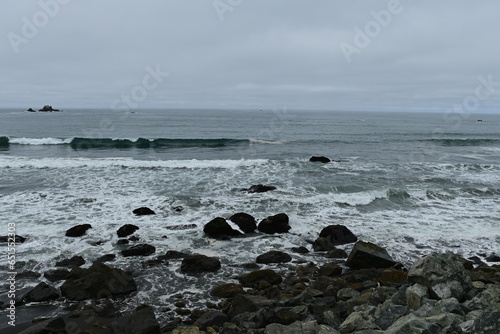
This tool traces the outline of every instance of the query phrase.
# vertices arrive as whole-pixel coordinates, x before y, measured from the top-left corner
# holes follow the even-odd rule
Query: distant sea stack
[[[41,112],[57,112],[61,111],[59,109],[55,109],[50,105],[46,105],[42,108],[38,110]],[[30,112],[34,112],[36,111],[31,108],[29,108],[28,111]]]

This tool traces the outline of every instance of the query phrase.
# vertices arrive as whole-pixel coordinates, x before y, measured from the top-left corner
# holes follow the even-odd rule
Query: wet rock
[[[113,261],[116,259],[116,255],[114,254],[108,254],[104,255],[95,260],[94,262],[98,262],[103,263]]]
[[[283,233],[287,233],[291,228],[289,224],[289,217],[285,213],[281,213],[276,215],[267,217],[260,222],[258,226],[258,230],[264,233],[268,234]]]
[[[229,220],[236,224],[244,233],[253,233],[257,228],[257,226],[256,221],[254,217],[246,213],[242,212],[232,215],[229,219]]]
[[[323,156],[313,156],[308,160],[311,162],[315,162],[328,163],[332,161],[328,158]]]
[[[433,316],[445,313],[451,313],[460,315],[464,315],[464,311],[461,305],[458,301],[457,299],[452,297],[453,298],[444,299],[437,302],[434,306],[428,313],[429,316]]]
[[[342,273],[342,268],[338,265],[335,263],[327,263],[319,268],[317,272],[318,275],[321,276],[333,277],[338,276]]]
[[[23,243],[28,239],[19,235],[15,235],[14,240],[15,243],[19,243],[19,244]],[[13,239],[8,237],[10,236],[0,236],[0,243],[5,243],[10,242],[12,241],[8,239]]]
[[[63,296],[71,300],[78,300],[108,298],[133,292],[137,290],[135,282],[131,274],[119,269],[112,268],[100,263],[94,263],[89,269],[73,268],[66,280],[60,288]]]
[[[139,229],[139,227],[135,225],[131,224],[126,224],[122,226],[117,230],[117,234],[119,238],[123,238],[128,236],[132,234]]]
[[[154,311],[150,306],[143,305],[140,306],[134,311],[121,317],[113,322],[112,325],[114,333],[133,334],[161,334],[160,326],[157,321],[155,316]]]
[[[500,282],[500,265],[496,265],[488,266],[484,265],[473,269],[473,270],[469,271],[469,275],[472,281],[480,281],[484,283],[491,283]]]
[[[32,289],[25,295],[21,298],[25,303],[34,302],[43,302],[48,301],[55,300],[59,298],[59,294],[55,288],[49,285],[44,282],[42,282]]]
[[[154,253],[155,253],[156,249],[154,246],[146,244],[141,244],[132,247],[128,249],[121,251],[121,253],[124,257],[137,256],[148,256]]]
[[[313,250],[317,252],[322,251],[330,251],[335,249],[335,247],[332,242],[329,238],[320,237],[316,239],[313,244]]]
[[[83,225],[78,225],[71,228],[67,230],[65,235],[68,237],[78,237],[82,236],[86,233],[88,229],[92,228],[93,227],[89,224],[81,224]]]
[[[201,316],[201,317],[197,319],[193,326],[196,326],[200,328],[198,329],[205,330],[209,327],[218,326],[222,326],[225,322],[229,320],[228,316],[225,314],[219,311],[209,311]]]
[[[500,284],[496,283],[498,284],[488,286],[487,288],[479,293],[471,299],[466,301],[462,304],[467,313],[476,310],[484,310],[492,305],[500,303]]]
[[[172,334],[202,334],[197,326],[181,326],[172,330]]]
[[[66,324],[65,320],[61,317],[56,317],[58,318],[41,321],[35,325],[28,328],[18,333],[20,334],[67,334],[66,328]]]
[[[210,295],[215,297],[222,298],[232,298],[237,295],[240,294],[244,294],[245,292],[242,287],[241,285],[232,283],[228,283],[230,284],[225,284],[214,287],[210,292]]]
[[[136,216],[151,215],[155,215],[155,212],[149,208],[147,207],[141,207],[134,210],[133,209],[133,214],[138,215]]]
[[[209,257],[204,255],[198,254],[192,254],[194,255],[189,255],[184,258],[181,265],[181,272],[188,274],[198,274],[204,272],[213,272],[218,271],[221,267],[221,263],[217,258],[213,257]]]
[[[249,193],[261,193],[276,190],[276,187],[272,186],[262,185],[264,184],[260,184],[256,185],[252,185],[250,188],[241,190],[246,191]]]
[[[280,284],[283,280],[281,276],[274,271],[270,269],[266,269],[262,270],[259,270],[243,275],[239,277],[239,281],[243,287],[256,287],[261,281],[265,281],[272,285]]]
[[[384,268],[391,267],[397,264],[391,257],[384,248],[378,246],[372,243],[359,241],[354,246],[346,261],[346,265],[353,269],[372,268]]]
[[[186,209],[182,206],[176,206],[172,208],[173,211],[179,213],[185,210]]]
[[[129,244],[130,242],[129,240],[125,239],[119,239],[117,242],[117,246],[124,246]]]
[[[40,277],[41,275],[40,273],[32,271],[25,271],[20,273],[19,272],[16,276],[16,279],[36,279]]]
[[[348,256],[348,254],[342,249],[334,248],[336,249],[333,249],[328,252],[325,255],[326,258],[347,258]]]
[[[348,228],[342,225],[331,225],[322,229],[320,233],[320,237],[329,239],[334,245],[341,245],[356,242],[358,239]]]
[[[472,288],[471,280],[460,260],[457,256],[451,253],[438,254],[437,252],[417,260],[411,267],[408,274],[408,280],[413,283],[418,283],[427,287],[432,298],[442,299],[454,297],[460,301],[464,298],[467,291]]]
[[[240,295],[235,296],[231,304],[230,311],[229,309],[228,316],[232,318],[242,313],[249,312],[255,312],[262,308],[267,307],[275,303],[274,301],[261,296],[245,295],[240,294]]]
[[[283,325],[275,323],[267,325],[264,331],[264,334],[339,334],[339,332],[333,328],[329,326],[325,325],[318,325],[316,321],[298,321],[290,325]]]
[[[159,260],[167,260],[178,259],[182,259],[188,256],[188,254],[176,251],[170,250],[165,253],[167,254],[158,257]]]
[[[44,273],[44,277],[49,281],[51,282],[55,282],[63,280],[65,280],[69,274],[69,271],[66,269],[54,269],[52,270],[48,270],[48,271]]]
[[[441,334],[441,328],[437,325],[429,322],[412,314],[399,318],[392,326],[391,326],[383,333],[388,334],[393,334],[412,333]]]
[[[227,222],[224,218],[217,217],[205,225],[203,230],[208,236],[213,238],[220,239],[242,235],[239,231],[233,229]]]
[[[379,282],[385,284],[392,284],[390,283],[398,284],[402,284],[407,281],[407,279],[408,273],[404,271],[392,268],[383,271],[378,279]]]
[[[80,256],[74,256],[71,258],[56,262],[55,266],[58,267],[69,267],[71,268],[78,267],[86,263],[86,261]]]
[[[292,247],[290,250],[295,253],[301,254],[305,254],[309,253],[309,250],[305,247],[301,246],[299,247]]]
[[[276,263],[284,263],[289,262],[292,260],[291,256],[283,252],[279,251],[269,251],[265,253],[260,255],[256,258],[256,262],[259,263],[263,264]]]

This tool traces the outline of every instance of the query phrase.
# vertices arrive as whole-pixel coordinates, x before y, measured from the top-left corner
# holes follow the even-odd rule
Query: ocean
[[[168,266],[144,267],[143,258],[118,256],[111,266],[136,270],[139,293],[133,296],[132,308],[143,302],[160,307],[169,303],[177,293],[192,296],[192,304],[202,303],[212,283],[231,281],[241,270],[235,265],[255,261],[256,256],[270,250],[284,250],[296,246],[310,247],[308,242],[316,239],[322,228],[334,224],[346,225],[360,239],[384,247],[394,259],[406,265],[433,251],[451,251],[465,257],[478,256],[483,260],[492,253],[500,254],[500,114],[463,114],[396,112],[358,112],[294,111],[279,108],[272,110],[137,110],[129,111],[67,109],[62,112],[34,113],[13,109],[0,109],[0,209],[1,235],[7,235],[7,223],[14,223],[17,234],[29,239],[16,247],[16,271],[43,272],[54,267],[56,261],[80,254],[89,264],[104,254],[119,254],[117,229],[124,224],[137,224],[140,242],[155,245],[156,251],[148,260],[172,250],[220,257],[223,267],[220,273],[191,278],[179,272],[179,262],[172,261]],[[243,239],[215,240],[203,236],[203,226],[215,217],[228,217],[237,212],[247,212],[259,220],[284,211],[290,218],[291,233],[273,236],[258,234]],[[65,238],[65,231],[76,225],[88,223],[94,227],[82,238]],[[240,190],[256,184],[274,185],[278,190],[263,193],[248,193]],[[135,217],[131,211],[144,205],[157,212],[154,216]],[[325,261],[324,256],[312,253],[303,255],[292,254],[295,260]],[[309,162],[310,156],[326,156],[334,161],[326,164]],[[37,285],[38,279],[18,281],[19,288]],[[185,208],[180,213],[172,209],[178,206]]]

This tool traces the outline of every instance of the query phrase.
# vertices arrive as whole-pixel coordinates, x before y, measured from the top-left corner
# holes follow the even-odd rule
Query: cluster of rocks
[[[55,109],[50,105],[45,105],[45,106],[37,111],[42,112],[57,112],[61,111],[59,109]],[[34,109],[30,108],[26,111],[31,112],[37,112]]]
[[[121,312],[114,300],[138,291],[133,273],[103,264],[114,259],[116,254],[108,254],[95,261],[88,269],[79,268],[86,260],[77,256],[57,262],[59,268],[44,272],[44,281],[22,293],[15,305],[60,301],[96,301],[91,304],[84,303],[65,315],[41,321],[19,332],[24,334],[85,332],[90,333],[117,333],[144,334],[167,333],[179,334],[216,333],[228,334],[245,333],[282,334],[297,333],[356,333],[360,334],[391,333],[497,333],[500,326],[500,265],[474,267],[472,262],[451,253],[433,253],[418,260],[408,269],[393,259],[383,247],[360,240],[344,225],[331,225],[324,228],[310,247],[328,259],[324,264],[301,261],[292,262],[294,257],[282,250],[272,250],[259,255],[252,266],[242,266],[253,271],[242,271],[233,282],[211,287],[210,294],[214,299],[207,303],[207,308],[191,310],[179,301],[168,322],[160,324],[152,306],[140,305],[131,312]],[[290,229],[288,216],[283,213],[265,218],[258,223],[250,214],[240,212],[227,219],[218,217],[206,224],[203,229],[207,236],[219,239],[243,236],[252,233],[287,233]],[[180,274],[199,276],[208,272],[217,273],[223,268],[220,259],[199,254],[188,254],[170,251],[145,264],[166,264],[174,258],[180,261]],[[153,245],[139,244],[121,251],[122,256],[148,256],[157,252]],[[83,236],[93,226],[86,224],[73,227],[66,232],[67,237]],[[121,238],[129,237],[139,230],[138,226],[127,224],[119,228],[116,233]],[[291,249],[294,253],[310,252],[309,248],[304,246]],[[349,254],[336,246],[353,244]],[[140,208],[139,214],[154,214],[144,208]],[[63,282],[58,289],[49,282]],[[254,271],[260,264],[265,267]],[[228,222],[237,226],[237,231]]]

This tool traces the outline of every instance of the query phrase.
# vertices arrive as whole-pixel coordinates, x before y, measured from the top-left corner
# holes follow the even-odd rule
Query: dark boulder
[[[128,313],[112,322],[112,326],[114,333],[131,334],[161,334],[160,326],[155,316],[153,308],[149,306],[145,305],[141,305],[132,312]]]
[[[222,298],[232,298],[237,295],[240,294],[244,294],[245,292],[240,284],[229,283],[225,284],[214,287],[210,292],[210,295],[215,297]]]
[[[139,229],[139,227],[135,225],[131,224],[125,224],[118,229],[117,233],[118,237],[123,238],[128,236],[132,234]]]
[[[26,111],[31,112],[37,112],[31,108],[30,108]]]
[[[67,230],[65,235],[68,237],[78,237],[82,236],[86,233],[88,229],[92,228],[93,227],[89,224],[81,224],[83,225],[78,225],[71,228]]]
[[[331,250],[324,256],[327,258],[347,258],[348,256],[348,254],[342,249],[340,249],[336,248]]]
[[[192,254],[194,255],[189,255],[184,258],[181,264],[181,272],[188,274],[197,274],[205,272],[213,272],[218,271],[221,267],[221,263],[217,258],[213,257],[209,257],[204,255],[198,254]]]
[[[219,311],[210,311],[206,313],[204,313],[200,318],[199,317],[193,325],[197,327],[201,330],[206,330],[208,326],[209,327],[218,326],[222,326],[225,322],[229,321],[229,319],[227,315]]]
[[[262,270],[259,270],[248,273],[239,277],[239,281],[243,287],[254,287],[258,286],[261,281],[265,281],[271,284],[271,285],[275,285],[280,284],[283,280],[281,276],[274,271],[270,269],[266,269]]]
[[[203,231],[210,237],[218,239],[224,239],[228,237],[232,237],[242,235],[239,231],[233,229],[227,222],[224,218],[218,217],[205,224]]]
[[[295,253],[302,254],[310,253],[309,252],[309,251],[306,247],[302,246],[298,247],[292,247],[290,250]]]
[[[289,224],[289,217],[285,213],[281,213],[276,215],[267,217],[260,222],[258,226],[258,230],[264,233],[268,234],[283,233],[287,233],[291,228]]]
[[[355,242],[359,239],[346,227],[342,225],[331,225],[322,229],[320,233],[320,237],[329,239],[334,245],[339,245],[351,243]]]
[[[328,163],[332,161],[328,158],[323,156],[313,156],[308,160],[311,162],[317,162]]]
[[[51,282],[55,282],[65,280],[68,276],[70,272],[66,269],[54,269],[52,270],[48,270],[48,271],[44,273],[44,277],[49,281]]]
[[[133,211],[134,214],[138,216],[149,215],[155,215],[155,212],[149,208],[145,207],[141,207],[134,210]]]
[[[68,333],[66,330],[67,326],[65,321],[62,317],[58,317],[54,319],[45,320],[41,321],[30,327],[20,332],[15,331],[20,334],[64,334]]]
[[[137,290],[136,284],[131,274],[119,269],[113,268],[101,263],[96,262],[89,269],[73,268],[65,281],[60,288],[62,295],[70,300],[77,300],[94,299],[109,298],[133,292]]]
[[[372,243],[366,242],[358,241],[354,246],[350,253],[346,262],[346,265],[353,269],[374,268],[386,268],[394,266],[398,263],[391,258],[391,257],[384,248],[378,246]]]
[[[333,277],[341,275],[342,271],[342,269],[338,264],[332,263],[327,263],[319,268],[317,272],[318,275],[321,276]]]
[[[256,230],[257,226],[256,221],[254,217],[246,213],[242,212],[233,215],[228,219],[232,221],[232,222],[236,224],[244,233],[252,233]]]
[[[291,256],[283,252],[279,251],[270,251],[260,255],[256,258],[256,262],[259,263],[263,264],[276,263],[284,263],[289,262],[292,260]]]
[[[330,239],[331,238],[320,237],[316,239],[313,244],[313,250],[317,252],[322,251],[330,251],[335,249],[335,247]]]
[[[22,297],[23,302],[29,303],[30,302],[43,302],[48,301],[55,300],[59,298],[59,294],[55,288],[49,285],[44,282],[41,282],[27,293],[27,294]]]
[[[137,256],[148,256],[154,253],[155,253],[156,250],[154,246],[146,244],[141,244],[132,247],[128,249],[121,251],[121,253],[124,257]]]
[[[55,109],[50,105],[45,105],[43,108],[39,109],[39,111],[44,112],[56,112],[60,111],[59,109]]]
[[[131,242],[127,239],[120,239],[117,241],[117,245],[120,246],[124,246],[129,244]]]
[[[71,258],[56,262],[55,266],[58,267],[69,267],[71,268],[78,267],[86,263],[86,261],[80,256],[74,256]]]
[[[14,240],[15,243],[24,243],[27,239],[27,238],[17,235],[15,235]],[[5,243],[10,242],[12,241],[8,239],[13,239],[8,236],[0,236],[0,242]]]
[[[228,315],[230,318],[234,318],[236,315],[241,314],[247,312],[255,312],[265,307],[268,307],[275,303],[274,301],[261,296],[245,295],[238,295],[233,299]]]

